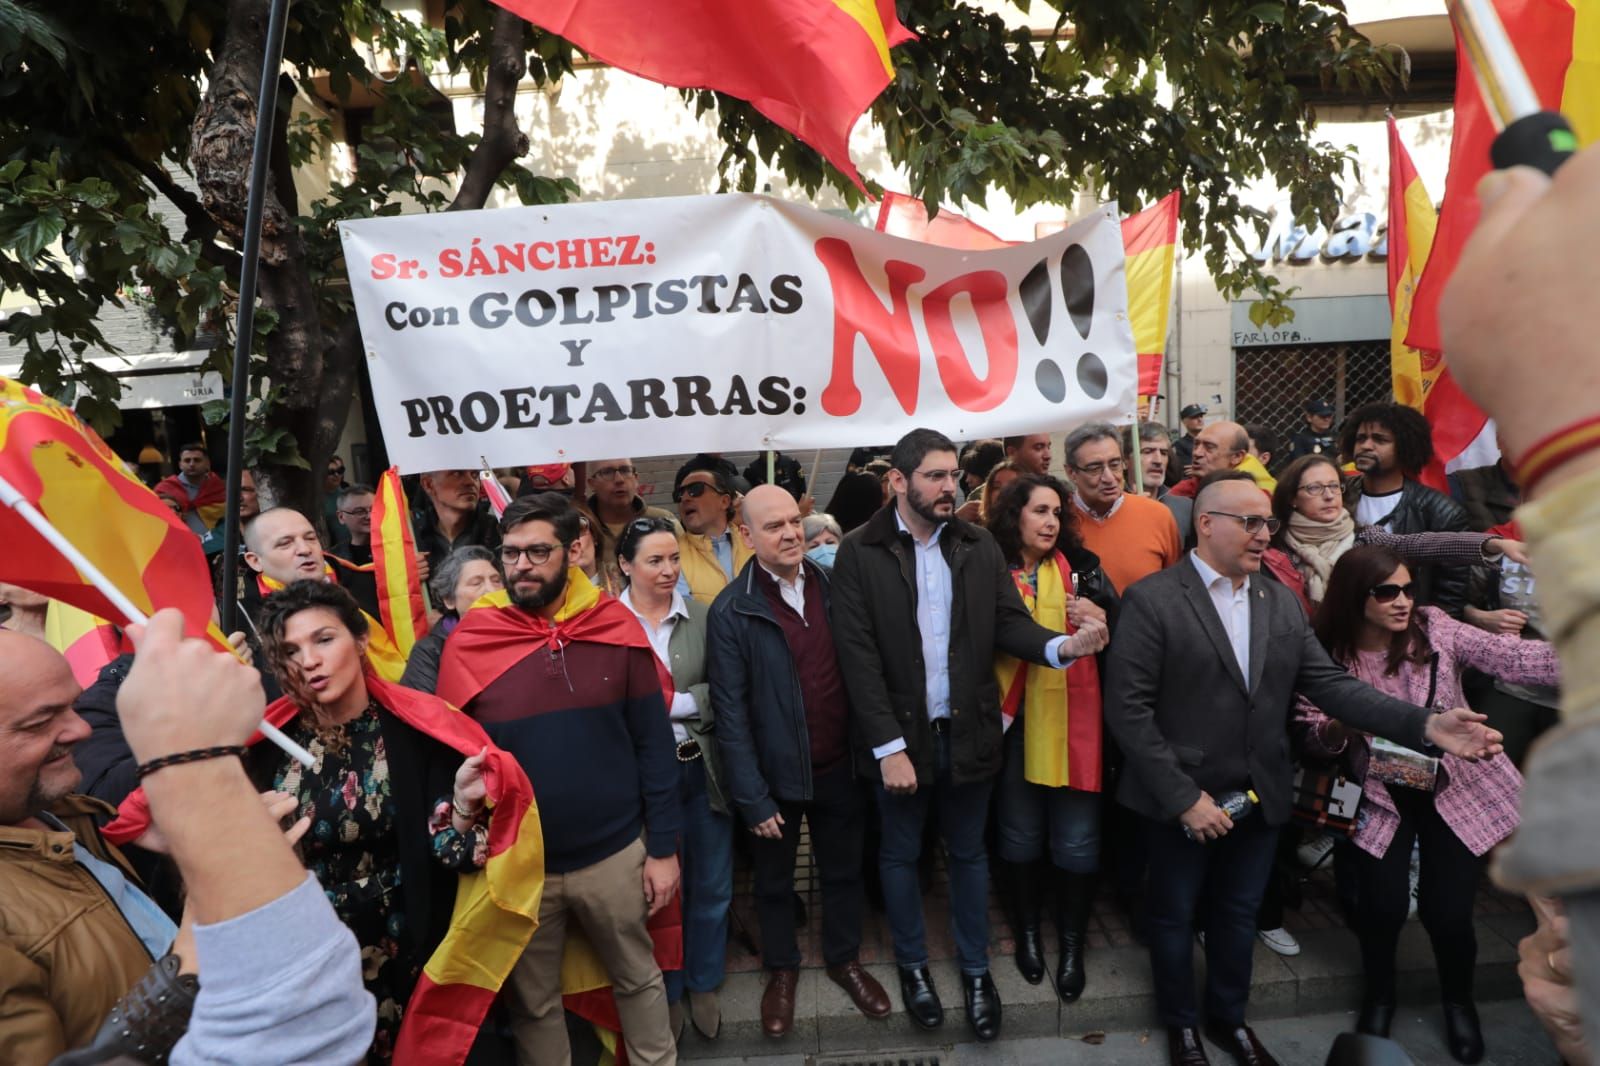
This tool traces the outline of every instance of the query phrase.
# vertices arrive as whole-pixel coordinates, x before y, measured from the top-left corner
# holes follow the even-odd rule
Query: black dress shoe
[[[1394,1003],[1371,1000],[1364,1000],[1358,1018],[1355,1031],[1362,1034],[1385,1038],[1389,1038],[1396,1007]]]
[[[1169,1059],[1171,1066],[1209,1066],[1209,1061],[1201,1041],[1199,1029],[1192,1027],[1168,1027]]]
[[[1015,962],[1021,975],[1028,984],[1035,985],[1042,983],[1046,968],[1039,925],[1024,926],[1016,931],[1015,944]]]
[[[1000,1034],[1002,1007],[999,995],[990,973],[986,972],[979,976],[963,975],[962,979],[967,1019],[974,1033],[980,1041],[992,1041]]]
[[[1486,1053],[1477,1011],[1472,1003],[1461,1004],[1445,1002],[1443,1007],[1448,1049],[1452,1057],[1458,1062],[1471,1065],[1481,1062]]]
[[[906,1011],[915,1024],[925,1029],[933,1029],[941,1026],[944,1016],[943,1008],[927,967],[923,966],[915,969],[900,968],[899,972],[902,998]]]
[[[1261,1044],[1249,1026],[1243,1024],[1231,1025],[1208,1022],[1206,1028],[1206,1036],[1215,1044],[1229,1053],[1240,1066],[1279,1066],[1278,1062]]]

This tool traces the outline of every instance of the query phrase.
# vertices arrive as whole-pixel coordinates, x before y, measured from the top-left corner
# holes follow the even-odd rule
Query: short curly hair
[[[1397,465],[1406,476],[1413,477],[1422,471],[1434,457],[1431,428],[1426,418],[1413,408],[1391,402],[1379,402],[1362,406],[1349,415],[1342,429],[1340,441],[1340,453],[1347,460],[1353,459],[1357,434],[1361,426],[1367,424],[1376,425],[1394,435]]]

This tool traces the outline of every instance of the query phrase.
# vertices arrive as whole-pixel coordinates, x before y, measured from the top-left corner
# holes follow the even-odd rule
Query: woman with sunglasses
[[[717,993],[724,980],[732,885],[733,824],[722,787],[712,734],[713,718],[705,667],[707,606],[678,592],[681,553],[673,521],[645,516],[626,523],[617,542],[617,560],[627,584],[618,599],[637,617],[656,655],[671,673],[674,691],[669,709],[677,747],[683,820],[680,854],[682,877],[683,970],[665,973],[674,1034],[682,1032],[684,991],[688,993],[690,1019],[704,1038],[716,1038],[721,1026]]]
[[[1058,996],[1065,1002],[1077,1001],[1086,986],[1085,959],[1087,928],[1099,865],[1102,773],[1102,728],[1099,665],[1095,656],[1077,660],[1064,671],[1038,668],[1001,654],[995,661],[1003,715],[1008,715],[1002,767],[996,789],[998,850],[1004,862],[1018,967],[1026,981],[1038,984],[1046,970],[1040,932],[1040,880],[1034,866],[1048,848],[1054,877],[1059,957],[1056,979]],[[1070,489],[1053,477],[1022,473],[996,497],[987,524],[1010,568],[1012,579],[1035,620],[1047,628],[1071,633],[1087,616],[1105,620],[1116,611],[1117,595],[1095,555],[1078,540]]]
[[[1399,535],[1374,526],[1358,525],[1344,503],[1343,478],[1337,466],[1324,455],[1308,455],[1293,461],[1279,477],[1273,497],[1273,513],[1280,526],[1272,544],[1284,552],[1304,581],[1304,596],[1312,610],[1322,601],[1332,569],[1343,554],[1360,543],[1386,546],[1414,564],[1434,564],[1448,566],[1497,565],[1501,553],[1512,552],[1521,560],[1521,544],[1485,534],[1462,532],[1435,532]]]
[[[1357,1030],[1387,1037],[1395,1009],[1395,952],[1409,910],[1409,864],[1414,841],[1420,850],[1419,916],[1431,940],[1440,978],[1449,1051],[1458,1062],[1480,1062],[1485,1050],[1472,997],[1476,950],[1472,913],[1486,854],[1516,829],[1522,778],[1504,753],[1472,763],[1447,754],[1437,759],[1347,730],[1302,699],[1297,709],[1296,731],[1307,753],[1329,760],[1342,758],[1364,787],[1353,840],[1359,893],[1356,916],[1366,987]],[[1334,566],[1313,626],[1330,655],[1357,677],[1385,693],[1417,705],[1443,709],[1464,706],[1461,673],[1468,668],[1514,683],[1555,685],[1559,681],[1556,655],[1548,643],[1488,633],[1453,619],[1437,608],[1415,606],[1412,574],[1395,552],[1378,546],[1360,546],[1345,553]]]

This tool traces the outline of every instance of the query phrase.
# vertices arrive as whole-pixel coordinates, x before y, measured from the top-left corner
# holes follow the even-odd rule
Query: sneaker
[[[1301,947],[1297,940],[1285,929],[1281,928],[1266,930],[1258,930],[1258,936],[1263,943],[1280,956],[1295,956],[1301,953]]]
[[[1299,865],[1308,870],[1314,870],[1323,864],[1331,853],[1334,847],[1334,839],[1330,836],[1322,835],[1302,844],[1297,848],[1296,855]]]

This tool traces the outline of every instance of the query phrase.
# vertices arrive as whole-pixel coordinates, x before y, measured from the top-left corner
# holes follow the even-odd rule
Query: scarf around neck
[[[1291,512],[1285,541],[1306,573],[1306,597],[1314,604],[1320,603],[1324,596],[1331,571],[1338,559],[1353,546],[1355,531],[1354,518],[1346,511],[1341,509],[1336,519],[1330,522],[1318,522],[1296,511]]]

